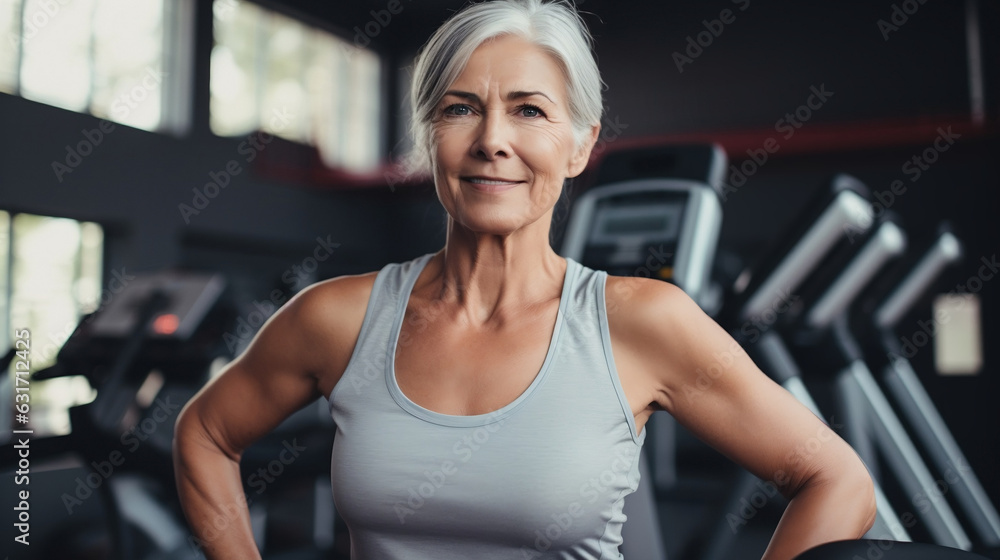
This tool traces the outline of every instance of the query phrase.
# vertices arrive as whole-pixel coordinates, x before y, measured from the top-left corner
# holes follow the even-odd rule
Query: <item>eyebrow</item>
[[[551,103],[556,104],[551,97],[540,91],[511,91],[506,96],[508,101],[537,95],[542,96],[549,100]],[[449,90],[444,94],[471,100],[477,103],[481,104],[481,99],[475,93],[455,90]]]

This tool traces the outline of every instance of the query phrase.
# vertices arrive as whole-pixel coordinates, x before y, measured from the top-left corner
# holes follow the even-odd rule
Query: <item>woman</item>
[[[566,179],[582,173],[600,131],[601,82],[585,25],[571,6],[534,0],[501,0],[466,7],[439,28],[418,57],[412,92],[415,166],[430,170],[449,221],[444,249],[370,274],[340,277],[315,284],[294,297],[264,325],[246,351],[188,404],[178,421],[175,442],[178,487],[191,526],[210,558],[257,558],[237,466],[241,451],[296,410],[325,395],[337,426],[332,469],[335,502],[350,530],[354,559],[494,558],[619,558],[623,498],[638,486],[638,458],[650,414],[663,409],[711,445],[782,491],[791,500],[764,557],[787,559],[821,542],[862,537],[875,519],[873,484],[857,454],[796,400],[762,373],[732,339],[676,286],[652,279],[610,276],[554,254],[548,241],[552,211]]]

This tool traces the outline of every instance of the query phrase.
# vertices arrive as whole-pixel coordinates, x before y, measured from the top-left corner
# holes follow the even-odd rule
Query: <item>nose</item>
[[[504,110],[487,110],[484,117],[480,122],[476,137],[470,148],[473,157],[491,160],[496,158],[509,156],[511,152],[509,127],[505,117]]]

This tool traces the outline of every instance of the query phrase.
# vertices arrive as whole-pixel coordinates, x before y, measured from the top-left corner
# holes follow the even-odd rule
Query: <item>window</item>
[[[15,329],[28,329],[30,333],[30,368],[33,373],[54,364],[57,352],[75,328],[83,314],[96,310],[100,303],[103,247],[103,229],[96,223],[20,213],[12,215],[0,210],[0,285],[0,312],[5,340],[10,344]],[[31,383],[31,422],[36,435],[53,435],[70,433],[68,407],[93,400],[93,390],[83,376],[72,376]],[[13,398],[6,398],[0,405],[0,411],[8,411]],[[11,383],[11,377],[0,377],[6,385]],[[4,422],[9,422],[11,415],[4,413]],[[0,391],[0,395],[9,390],[9,386]]]
[[[316,146],[326,165],[359,171],[370,170],[379,164],[381,146],[381,61],[374,52],[358,47],[332,34],[248,2],[233,0],[214,0],[214,46],[211,57],[211,130],[221,136],[241,136],[258,129],[293,141]]]
[[[0,29],[7,42],[0,49],[0,91],[69,110],[86,113],[145,130],[183,132],[186,123],[183,102],[173,106],[164,102],[180,84],[184,73],[171,71],[180,60],[178,52],[186,52],[179,41],[167,42],[175,33],[169,33],[183,8],[189,9],[189,0],[0,0]]]
[[[971,375],[980,373],[983,363],[982,338],[980,319],[980,303],[978,295],[973,293],[964,294],[945,294],[937,296],[933,303],[933,324],[938,332],[934,333],[935,363],[938,373],[944,375]]]

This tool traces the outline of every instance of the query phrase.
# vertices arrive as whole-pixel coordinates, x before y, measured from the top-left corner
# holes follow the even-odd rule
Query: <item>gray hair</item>
[[[603,113],[602,90],[603,83],[592,51],[594,42],[583,20],[570,0],[545,1],[541,0],[497,0],[469,5],[448,19],[431,37],[416,57],[410,93],[411,118],[410,127],[413,149],[404,163],[405,172],[410,175],[430,172],[434,109],[464,69],[474,50],[488,40],[505,35],[518,36],[536,45],[553,56],[562,66],[566,80],[575,147],[581,147],[589,135],[591,126],[599,124]]]

